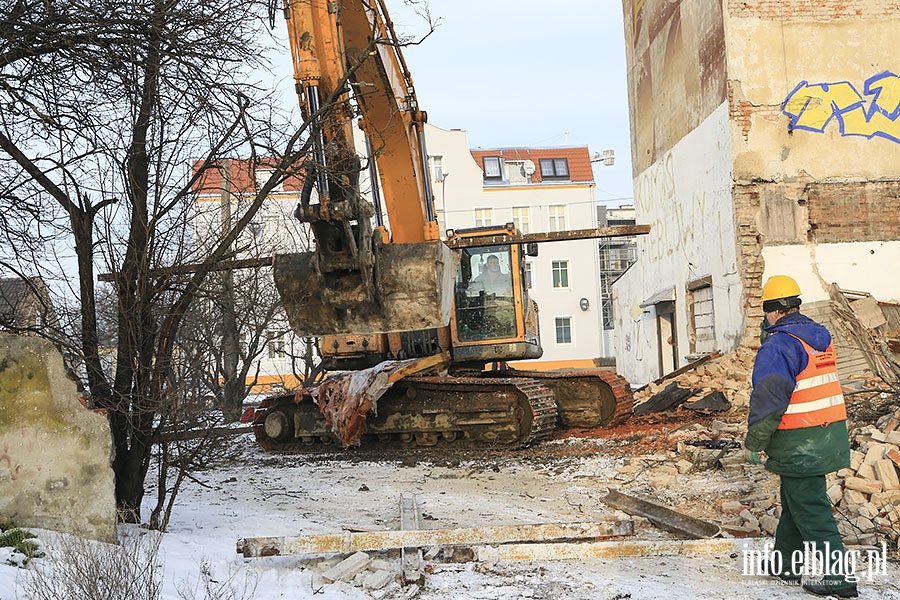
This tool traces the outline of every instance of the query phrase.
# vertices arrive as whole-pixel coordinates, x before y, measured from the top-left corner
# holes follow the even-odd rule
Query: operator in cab
[[[493,294],[497,296],[512,296],[512,280],[510,274],[502,272],[498,256],[492,254],[487,257],[485,268],[483,272],[473,279],[468,288],[468,295],[477,294],[483,291],[487,294]]]

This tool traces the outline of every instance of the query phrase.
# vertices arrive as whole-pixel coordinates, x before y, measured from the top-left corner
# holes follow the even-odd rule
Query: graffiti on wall
[[[883,137],[900,144],[900,76],[887,70],[865,80],[862,94],[849,82],[810,84],[803,80],[785,99],[781,111],[791,119],[790,130],[799,129],[822,133],[833,119],[837,122],[841,136]]]

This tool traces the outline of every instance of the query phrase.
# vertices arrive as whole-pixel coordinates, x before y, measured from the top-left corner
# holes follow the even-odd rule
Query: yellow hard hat
[[[800,296],[801,292],[797,283],[793,278],[783,275],[774,275],[767,280],[762,289],[762,298],[763,302]]]

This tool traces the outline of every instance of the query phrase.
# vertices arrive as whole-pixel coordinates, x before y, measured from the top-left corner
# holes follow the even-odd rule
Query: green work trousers
[[[781,553],[783,574],[801,576],[805,564],[807,580],[816,581],[835,589],[844,589],[854,587],[853,583],[846,581],[846,563],[843,545],[826,491],[826,479],[824,475],[807,477],[793,477],[781,476],[781,495],[782,511],[775,535],[775,549]],[[794,558],[803,555],[804,563],[795,563]],[[809,559],[813,552],[818,552],[813,563]],[[825,563],[827,559],[829,567],[826,571]],[[829,556],[823,556],[827,550]],[[792,569],[793,564],[797,570]]]

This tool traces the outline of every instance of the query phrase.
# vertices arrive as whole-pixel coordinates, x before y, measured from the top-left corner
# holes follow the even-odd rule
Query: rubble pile
[[[694,367],[689,365],[684,371],[651,383],[634,393],[636,406],[643,403],[663,391],[674,382],[678,388],[694,390],[693,400],[705,398],[716,392],[721,392],[732,406],[743,407],[749,404],[751,385],[751,375],[758,346],[757,344],[743,344],[734,351],[725,355],[696,362]]]
[[[863,544],[876,543],[885,538],[896,545],[900,536],[900,429],[896,426],[900,420],[900,409],[892,416],[887,416],[879,422],[880,426],[866,426],[852,437],[851,466],[830,476],[828,492],[830,500],[837,508],[838,525],[843,537]]]
[[[313,572],[313,584],[314,593],[321,593],[324,585],[341,583],[365,590],[376,600],[395,594],[401,590],[401,577],[399,565],[392,561],[374,557],[368,553],[359,551],[348,556],[337,556],[322,560],[316,564],[311,565]]]

